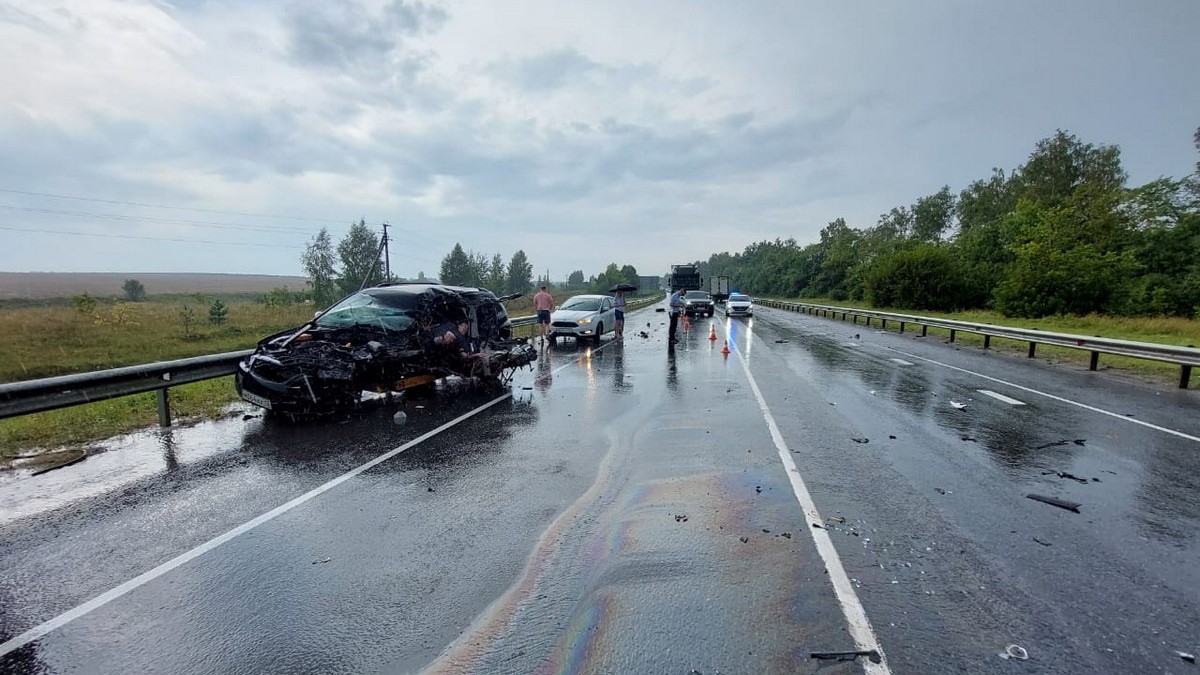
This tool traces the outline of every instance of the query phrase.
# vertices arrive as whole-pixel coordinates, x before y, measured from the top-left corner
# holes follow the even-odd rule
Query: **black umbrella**
[[[631,284],[622,282],[615,285],[609,289],[609,292],[630,292],[638,290],[638,287]]]

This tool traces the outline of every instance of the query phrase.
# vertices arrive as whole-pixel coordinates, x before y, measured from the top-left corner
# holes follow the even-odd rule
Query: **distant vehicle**
[[[724,303],[730,294],[729,289],[729,278],[726,276],[714,276],[710,278],[710,292],[715,303],[719,304]]]
[[[558,337],[572,337],[578,340],[588,338],[598,344],[604,333],[613,331],[616,319],[613,298],[607,295],[578,295],[568,299],[552,313],[547,335],[551,342],[556,342]]]
[[[725,305],[725,311],[727,316],[737,316],[741,315],[748,316],[753,316],[753,303],[751,298],[745,294],[737,293],[731,293]]]
[[[511,370],[534,362],[538,353],[526,340],[511,338],[511,322],[502,303],[521,294],[498,298],[486,289],[419,283],[404,283],[363,289],[348,296],[303,325],[270,336],[259,342],[255,352],[239,364],[235,377],[236,388],[243,400],[291,418],[306,418],[344,412],[358,405],[364,391],[397,391],[431,384],[440,378],[452,375],[502,380],[511,376]],[[457,331],[459,322],[465,322],[469,330],[452,344],[436,344],[433,339],[438,332]]]
[[[697,316],[702,315],[713,316],[715,310],[713,301],[711,296],[708,292],[700,290],[692,290],[685,293],[683,298],[684,302],[684,311],[686,315],[693,315]]]
[[[673,265],[670,277],[669,284],[672,290],[679,288],[689,291],[694,290],[700,290],[702,286],[700,273],[698,267],[693,264],[684,264],[682,265]]]

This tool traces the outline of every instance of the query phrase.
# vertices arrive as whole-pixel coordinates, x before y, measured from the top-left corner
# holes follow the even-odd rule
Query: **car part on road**
[[[818,660],[830,660],[840,662],[849,662],[857,660],[860,657],[865,657],[873,663],[877,664],[881,663],[881,658],[877,650],[869,650],[867,651],[822,652],[810,652],[810,658]]]
[[[1027,660],[1029,657],[1027,651],[1021,646],[1014,644],[1006,646],[1005,652],[1000,653],[999,657],[1003,659],[1008,659]]]
[[[1027,498],[1054,506],[1080,514],[1079,508],[1082,504],[1075,502],[1032,493],[1026,495]]]

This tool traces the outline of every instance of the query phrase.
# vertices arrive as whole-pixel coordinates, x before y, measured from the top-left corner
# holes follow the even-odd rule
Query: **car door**
[[[603,325],[606,333],[615,330],[615,312],[612,297],[606,297],[602,299],[601,308],[601,321]]]

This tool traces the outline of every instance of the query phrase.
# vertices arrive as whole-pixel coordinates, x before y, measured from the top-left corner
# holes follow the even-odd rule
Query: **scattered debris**
[[[853,437],[852,440],[857,443],[864,444],[869,443],[869,439],[865,437]]]
[[[762,490],[761,486],[756,486],[755,489],[756,493],[761,493],[762,491]]]
[[[687,522],[689,516],[681,514],[678,514],[674,516],[676,522]]]
[[[1051,447],[1062,446],[1069,444],[1071,442],[1068,440],[1061,440],[1057,441],[1044,444],[1033,449],[1038,450],[1046,449]]]
[[[828,521],[832,521],[843,524],[846,522],[846,518],[839,516],[834,516],[826,519]]]
[[[407,422],[407,414],[403,411],[398,411],[393,417],[393,422],[398,426],[404,426]]]
[[[647,331],[640,331],[639,334],[641,338],[647,339],[650,337]]]
[[[744,536],[739,538],[742,543],[748,543],[749,539],[748,537]]]
[[[999,654],[999,657],[1003,659],[1010,659],[1027,660],[1029,657],[1027,652],[1023,647],[1013,644],[1007,647],[1005,651]]]
[[[888,438],[894,440],[898,438],[894,435],[889,435]]]
[[[1061,471],[1051,471],[1049,472],[1043,472],[1043,475],[1048,475],[1053,474],[1060,478],[1072,480],[1086,485],[1089,481],[1085,478],[1081,478],[1070,473]]]
[[[938,493],[944,495],[949,495],[954,493],[952,492],[936,486],[935,491]]]
[[[861,334],[857,333],[854,335],[854,339],[860,339],[860,335]]]
[[[817,523],[812,523],[812,527],[816,529],[825,529],[821,524]]]
[[[782,538],[790,539],[792,535],[791,534],[790,532],[785,532],[779,535],[780,536],[784,537]]]
[[[82,461],[88,457],[86,450],[77,450],[67,453],[68,457],[62,461],[42,467],[30,473],[31,476],[38,476],[54,470],[75,464]]]
[[[865,657],[873,663],[877,664],[881,663],[881,658],[877,650],[870,650],[868,651],[819,652],[810,652],[810,658],[818,660],[828,660],[840,662],[851,662],[856,660],[860,657]]]
[[[763,533],[768,533],[772,532],[768,529],[764,528],[762,530]]]
[[[775,339],[775,343],[781,344],[788,343],[789,341],[785,339],[777,339],[776,341]]]
[[[659,307],[654,310],[657,312],[664,312],[666,311],[665,308],[661,307]]]
[[[1174,652],[1183,660],[1189,663],[1196,663],[1196,656],[1190,653],[1179,651]]]
[[[1086,439],[1074,439],[1072,442],[1076,445],[1080,446],[1084,446],[1086,443]]]
[[[1054,506],[1077,513],[1079,513],[1079,508],[1082,504],[1074,502],[1032,493],[1026,495],[1027,498]]]
[[[327,557],[322,559],[313,561],[312,564],[320,564],[327,563],[331,561],[331,558]]]
[[[522,389],[525,390],[531,390],[534,388],[531,386],[523,386]]]
[[[967,442],[978,442],[976,438],[966,435],[962,435],[961,437],[960,435],[960,440]]]
[[[1033,537],[1033,541],[1034,541],[1039,544],[1047,547],[1052,546],[1052,543],[1043,540],[1037,537]]]
[[[261,417],[260,415],[245,414],[242,418],[242,421],[247,421],[253,419],[255,419]]]
[[[957,402],[952,400],[949,403],[953,408],[958,409],[964,409],[967,407],[966,404]]]

